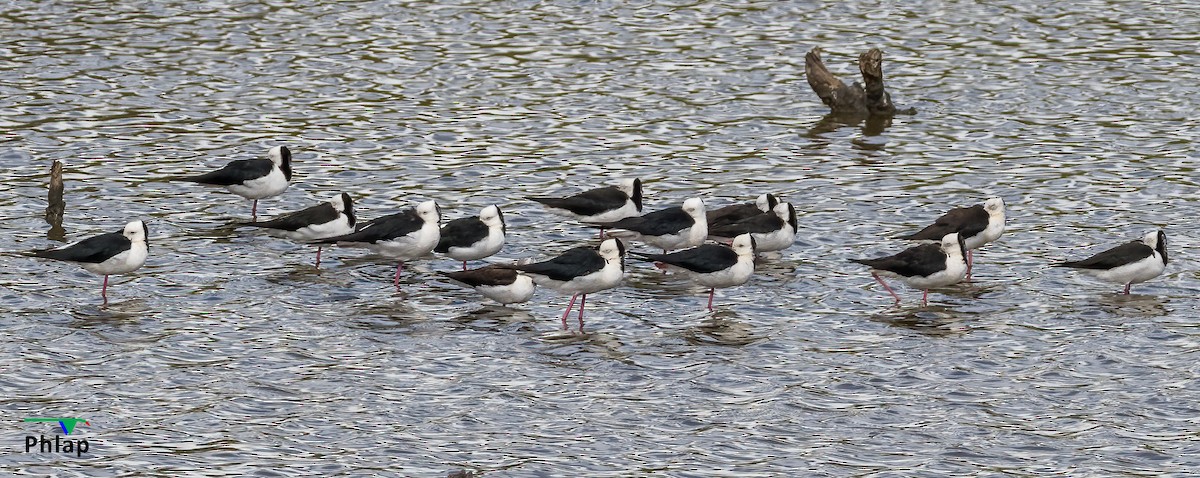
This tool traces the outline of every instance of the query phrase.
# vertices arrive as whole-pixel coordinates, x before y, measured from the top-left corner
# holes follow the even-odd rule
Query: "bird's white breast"
[[[1084,272],[1106,281],[1122,284],[1139,283],[1147,281],[1160,275],[1166,269],[1160,254],[1156,250],[1153,255],[1134,262],[1111,269],[1104,270],[1090,269],[1079,269]]]
[[[105,275],[129,273],[143,266],[148,256],[148,249],[145,242],[133,242],[129,250],[124,251],[100,263],[85,263],[81,264],[84,269],[96,274]]]
[[[283,193],[288,187],[289,183],[282,170],[274,167],[269,174],[265,176],[239,184],[230,185],[226,188],[231,192],[247,199],[262,199],[276,196]]]
[[[486,297],[502,304],[520,303],[528,301],[533,295],[535,291],[535,286],[533,280],[528,276],[524,274],[518,274],[516,279],[512,284],[499,286],[483,285],[476,287],[476,290]]]

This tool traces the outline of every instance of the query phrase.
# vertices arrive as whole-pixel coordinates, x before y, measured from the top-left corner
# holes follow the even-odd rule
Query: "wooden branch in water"
[[[52,240],[61,241],[65,240],[65,229],[63,226],[63,218],[65,210],[63,171],[63,166],[61,161],[55,160],[51,167],[48,191],[48,205],[46,209],[45,218],[51,227],[47,233],[47,237]]]
[[[915,108],[898,112],[885,88],[882,67],[882,51],[874,47],[859,56],[859,69],[863,79],[863,84],[856,82],[848,85],[831,73],[824,64],[820,55],[821,49],[816,47],[806,54],[805,59],[807,81],[812,89],[834,114],[867,117],[879,116],[888,117],[898,114],[915,114]]]

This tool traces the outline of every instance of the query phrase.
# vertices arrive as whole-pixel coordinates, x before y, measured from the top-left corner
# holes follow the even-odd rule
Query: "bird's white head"
[[[1158,245],[1159,239],[1159,235],[1162,234],[1165,243],[1165,233],[1159,230],[1154,231],[1150,231],[1145,234],[1142,239],[1143,243],[1148,246],[1154,248]]]
[[[990,215],[994,216],[998,215],[1003,216],[1005,213],[1005,204],[1002,198],[998,197],[993,197],[986,200],[984,204],[984,208]]]
[[[625,253],[625,247],[621,240],[616,238],[611,238],[602,242],[598,250],[599,255],[607,262],[621,259]]]
[[[744,233],[735,237],[732,242],[731,245],[732,250],[740,257],[749,256],[754,257],[756,246],[756,241],[750,233]]]
[[[701,198],[690,198],[685,200],[682,206],[683,211],[700,221],[706,221],[705,215],[706,213],[705,206]]]
[[[276,146],[269,149],[268,156],[275,165],[282,166],[290,163],[292,156],[290,150],[285,146]]]
[[[621,178],[618,183],[618,189],[619,189],[631,197],[634,196],[634,192],[641,190],[641,181],[637,178]]]
[[[774,206],[772,210],[776,216],[790,225],[794,230],[798,228],[798,222],[796,212],[794,207],[791,203],[785,202],[781,202]]]
[[[636,209],[641,213],[643,205],[642,181],[638,178],[626,178],[619,181],[618,189],[624,192],[634,204]]]
[[[791,203],[783,202],[775,205],[771,210],[776,216],[783,220],[788,221],[795,216],[795,211]]]
[[[1165,232],[1161,230],[1154,231],[1150,231],[1143,236],[1143,243],[1148,246],[1155,249],[1161,256],[1164,264],[1167,264],[1167,253],[1166,249],[1167,243]]]
[[[429,200],[421,203],[416,206],[416,211],[418,216],[427,223],[432,223],[436,224],[440,222],[441,216],[441,210],[437,203],[433,200]]]
[[[961,257],[965,256],[965,244],[959,233],[951,233],[944,236],[941,242],[941,250],[948,255],[952,257]]]
[[[498,206],[494,205],[489,205],[480,210],[479,217],[480,221],[490,228],[499,227],[503,230],[505,227],[505,223],[502,212]]]
[[[140,220],[127,223],[124,227],[122,233],[122,234],[132,242],[148,242],[148,229],[144,222]]]
[[[755,204],[758,209],[764,212],[772,211],[779,203],[778,199],[773,195],[769,193],[765,193],[757,197]]]
[[[332,197],[327,201],[333,206],[336,211],[344,213],[352,210],[352,198],[346,193],[341,193]]]

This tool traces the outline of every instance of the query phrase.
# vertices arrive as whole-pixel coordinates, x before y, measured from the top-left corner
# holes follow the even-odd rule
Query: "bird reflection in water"
[[[911,307],[873,315],[870,320],[897,327],[907,328],[923,335],[934,336],[949,336],[965,334],[972,329],[966,325],[963,312],[946,305],[933,304],[926,307]]]
[[[1108,293],[1098,297],[1097,302],[1101,309],[1116,316],[1129,317],[1158,317],[1165,316],[1173,312],[1165,303],[1166,299],[1157,295],[1141,294],[1132,294]]]
[[[488,304],[453,318],[453,321],[473,330],[480,331],[500,332],[510,330],[514,326],[525,331],[536,331],[537,318],[525,310],[497,304]]]
[[[710,345],[745,346],[756,342],[766,337],[754,334],[754,327],[742,321],[740,316],[733,310],[721,309],[709,314],[705,314],[706,318],[696,325],[688,328],[683,332],[683,337],[690,345]]]

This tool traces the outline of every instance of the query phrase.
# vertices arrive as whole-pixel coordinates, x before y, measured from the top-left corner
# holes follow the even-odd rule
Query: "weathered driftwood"
[[[831,73],[825,66],[820,56],[821,50],[817,47],[807,53],[805,59],[807,81],[825,105],[830,107],[833,113],[862,116],[892,116],[896,114],[913,114],[916,110],[898,111],[885,88],[882,67],[882,52],[875,47],[859,55],[859,67],[865,86],[857,82],[847,85]]]

